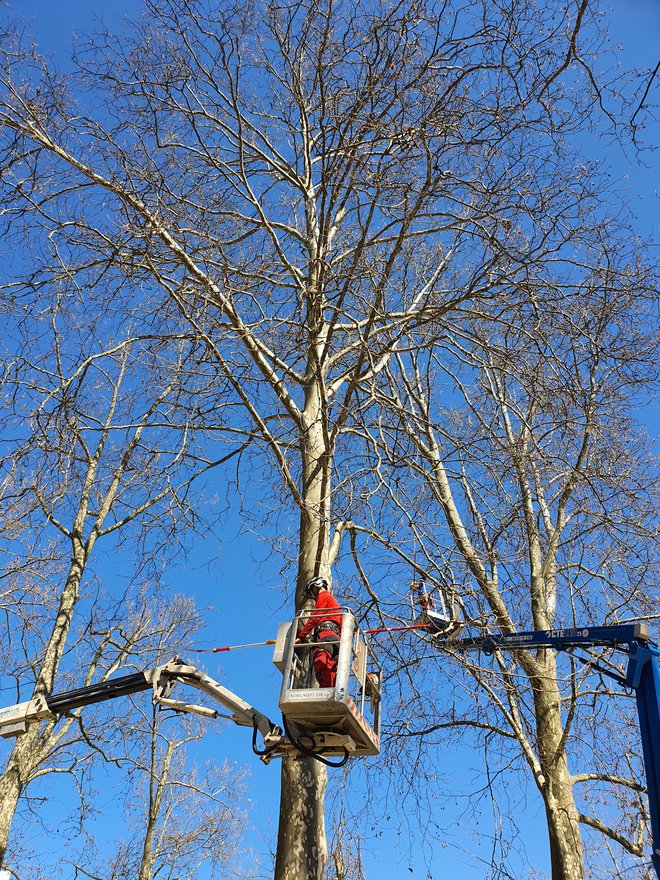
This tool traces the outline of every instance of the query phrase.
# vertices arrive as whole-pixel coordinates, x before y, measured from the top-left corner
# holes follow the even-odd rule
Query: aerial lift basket
[[[280,626],[273,659],[284,675],[279,706],[287,722],[294,725],[299,737],[306,737],[317,744],[323,741],[325,754],[341,754],[347,751],[352,755],[377,755],[380,748],[381,700],[381,669],[364,634],[359,631],[353,613],[342,608],[342,628],[338,643],[337,674],[334,688],[320,688],[316,683],[313,669],[312,656],[315,648],[324,643],[309,642],[295,644],[301,618]]]

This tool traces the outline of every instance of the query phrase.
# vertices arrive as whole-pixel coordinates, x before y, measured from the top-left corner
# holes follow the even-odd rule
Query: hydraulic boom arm
[[[650,641],[650,634],[648,625],[644,623],[634,623],[612,626],[588,627],[506,633],[496,633],[454,640],[446,644],[454,650],[466,650],[475,649],[489,651],[497,649],[520,649],[553,648],[557,650],[582,646],[587,647],[604,646],[615,647]]]
[[[200,690],[231,711],[231,718],[236,724],[252,728],[260,733],[266,746],[260,754],[265,761],[293,750],[279,727],[275,725],[262,713],[233,693],[194,667],[183,663],[176,658],[162,666],[116,678],[70,691],[36,698],[0,710],[0,736],[7,738],[24,733],[30,725],[46,720],[54,720],[76,709],[96,703],[148,690],[152,691],[153,699],[156,704],[176,711],[214,717],[219,717],[215,709],[171,699],[170,694],[175,683],[179,682]]]

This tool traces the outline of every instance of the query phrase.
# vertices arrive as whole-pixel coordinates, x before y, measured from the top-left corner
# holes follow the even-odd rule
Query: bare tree
[[[633,407],[643,403],[654,373],[653,276],[622,241],[611,235],[605,252],[595,235],[589,257],[581,266],[575,256],[562,278],[555,260],[553,284],[530,283],[528,301],[457,324],[447,320],[431,331],[430,347],[413,335],[372,386],[374,420],[366,435],[399,523],[407,524],[408,546],[381,532],[379,538],[424,577],[464,605],[474,626],[506,633],[618,622],[632,617],[657,619],[657,527],[648,447],[632,419]],[[605,835],[617,871],[616,849],[643,858],[642,831],[646,817],[639,797],[641,768],[631,766],[626,740],[634,705],[598,674],[609,662],[601,653],[584,661],[560,660],[552,650],[495,652],[492,661],[454,656],[449,641],[447,659],[465,664],[444,711],[417,696],[413,723],[401,721],[399,736],[426,735],[456,726],[499,738],[506,757],[514,743],[535,784],[546,809],[553,879],[584,877],[581,825]],[[610,810],[619,801],[618,827],[598,815],[599,786],[608,785]],[[460,694],[480,691],[487,697],[460,708]],[[602,726],[605,698],[617,722]],[[375,536],[374,527],[365,523],[351,529]],[[569,758],[585,770],[571,775]],[[604,876],[613,876],[609,861]]]
[[[40,822],[40,858],[14,844],[7,865],[15,876],[45,876],[56,867],[73,869],[77,877],[159,876],[166,869],[180,876],[195,876],[202,865],[214,872],[239,863],[235,847],[244,816],[241,805],[242,773],[232,764],[196,763],[190,753],[204,731],[202,724],[190,724],[179,716],[156,714],[146,694],[132,704],[129,699],[77,710],[52,727],[49,752],[31,779],[25,802],[44,800],[44,794],[65,804],[56,823]],[[98,602],[94,616],[95,628],[105,631],[90,658],[92,639],[87,627],[78,639],[70,638],[76,656],[87,659],[85,683],[104,681],[124,668],[144,669],[170,658],[173,645],[185,648],[202,624],[193,601],[159,591],[144,590],[125,606],[121,622],[116,619],[116,600],[110,603],[114,608],[114,622],[108,624]],[[15,839],[34,837],[36,822],[25,808],[17,810]],[[56,857],[50,865],[42,853],[50,844]],[[111,821],[112,835],[96,820],[103,815]],[[67,845],[59,854],[64,827]],[[69,678],[79,686],[82,680],[72,672]],[[102,792],[113,791],[109,804]],[[243,864],[236,870],[249,877]],[[96,838],[105,841],[102,851]]]
[[[211,9],[202,2],[145,0],[146,17],[133,33],[114,40],[108,33],[77,55],[75,75],[66,78],[7,37],[0,112],[7,224],[55,243],[72,278],[82,266],[107,266],[153,296],[152,324],[165,320],[202,343],[219,380],[240,405],[234,425],[255,435],[277,470],[285,494],[299,518],[295,608],[301,609],[304,583],[315,573],[329,574],[341,534],[331,503],[363,470],[344,450],[361,386],[385,368],[408,330],[497,297],[498,241],[522,210],[529,219],[509,269],[509,291],[517,294],[528,264],[552,253],[576,196],[568,182],[575,176],[562,157],[563,134],[584,123],[592,109],[593,82],[572,91],[563,85],[563,72],[582,46],[580,34],[593,17],[586,2],[576,10],[558,4],[425,3],[375,3],[369,10],[344,3],[223,3]],[[326,858],[323,806],[326,771],[307,759],[284,762],[276,874],[278,880],[321,878]]]
[[[181,730],[181,720],[176,718],[177,736],[173,739],[154,721],[154,734],[147,750],[148,764],[138,759],[130,769],[131,778],[138,789],[137,773],[143,775],[142,788],[148,786],[144,795],[138,790],[133,801],[135,821],[131,822],[132,834],[120,842],[115,855],[103,857],[108,869],[91,872],[86,862],[75,866],[82,875],[118,878],[137,878],[143,880],[162,875],[165,870],[176,870],[178,877],[196,877],[201,869],[211,870],[211,876],[224,876],[233,861],[238,863],[236,841],[242,833],[245,817],[237,808],[238,778],[226,762],[215,767],[190,768],[186,753],[204,731],[184,736]],[[246,854],[241,852],[241,876],[250,877],[250,868],[245,866]],[[134,728],[130,732],[135,745],[136,733]]]
[[[134,548],[122,554],[137,561],[132,573],[148,577],[152,559],[152,579],[165,556],[158,543],[176,548],[175,526],[183,527],[188,513],[191,482],[215,463],[199,456],[192,437],[195,411],[189,400],[204,390],[193,369],[195,347],[184,338],[163,341],[139,335],[116,339],[106,348],[98,347],[103,335],[101,319],[80,325],[74,296],[74,306],[58,297],[41,311],[50,320],[37,339],[22,339],[20,324],[16,325],[17,344],[6,361],[4,422],[15,438],[6,444],[3,520],[10,552],[4,571],[13,612],[6,617],[6,666],[33,695],[48,695],[71,667],[61,669],[66,647],[71,664],[76,656],[90,681],[103,660],[102,653],[126,637],[112,634],[117,620],[137,593],[125,588],[112,601],[108,627],[101,626],[102,610],[95,598],[93,552],[99,539],[120,552],[130,533]],[[4,859],[13,815],[29,783],[44,773],[44,765],[62,743],[63,730],[49,725],[33,727],[17,739],[0,781],[0,852]],[[148,535],[150,553],[138,552]],[[131,567],[127,564],[123,575],[130,579]]]
[[[208,721],[190,720],[169,711],[161,712],[142,695],[128,706],[123,702],[106,706],[97,718],[87,710],[78,720],[90,742],[100,745],[110,766],[109,778],[116,784],[122,821],[115,824],[123,833],[114,834],[114,844],[92,857],[89,850],[97,849],[84,839],[81,851],[68,859],[78,875],[111,879],[136,878],[147,880],[175,872],[178,877],[197,877],[200,870],[209,871],[211,876],[225,876],[232,869],[240,876],[252,876],[246,853],[238,851],[237,842],[243,834],[246,817],[240,802],[244,787],[241,771],[231,762],[202,762],[194,758],[195,745],[208,729]],[[174,643],[183,647],[194,638],[201,621],[192,601],[179,598],[164,607],[152,604],[153,613],[143,615],[141,630],[143,638],[126,652],[126,662],[148,664],[168,659]]]

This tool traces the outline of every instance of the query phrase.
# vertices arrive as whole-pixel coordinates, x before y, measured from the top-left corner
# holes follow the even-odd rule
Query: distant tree
[[[202,869],[213,877],[226,875],[232,868],[247,878],[254,875],[246,854],[237,849],[247,819],[241,805],[243,781],[240,771],[230,762],[196,762],[190,753],[192,747],[208,730],[208,722],[167,711],[162,712],[142,693],[127,708],[126,701],[110,704],[87,732],[92,741],[102,743],[106,758],[118,767],[110,777],[116,785],[116,805],[123,814],[121,822],[116,822],[109,846],[92,859],[89,846],[84,847],[76,858],[68,857],[78,875],[116,880],[149,880],[174,871],[179,878],[195,878]],[[158,661],[166,659],[173,643],[187,644],[201,623],[192,601],[179,598],[149,621],[148,635],[149,651],[142,659],[143,664],[149,656]],[[88,710],[81,715],[80,722],[87,728]]]
[[[169,729],[179,731],[175,740],[165,732],[163,723],[154,718],[154,731],[148,752],[148,764],[139,759],[131,769],[131,778],[136,788],[140,785],[145,791],[136,791],[131,803],[135,810],[127,827],[132,832],[120,841],[115,854],[104,853],[104,863],[108,867],[92,874],[86,866],[86,860],[75,866],[82,876],[150,880],[173,868],[181,878],[197,877],[201,869],[211,871],[210,876],[225,876],[228,864],[240,862],[241,876],[253,876],[250,867],[245,867],[246,853],[237,851],[236,839],[244,832],[244,816],[237,807],[237,776],[226,762],[214,767],[188,768],[185,753],[202,734],[183,736],[180,718]],[[135,729],[131,729],[132,746],[137,745]]]
[[[360,846],[360,836],[351,819],[347,817],[340,805],[333,829],[332,844],[329,854],[328,865],[326,871],[327,880],[364,880],[365,875]]]

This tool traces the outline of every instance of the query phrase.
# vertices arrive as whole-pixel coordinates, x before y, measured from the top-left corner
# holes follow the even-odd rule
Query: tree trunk
[[[5,770],[0,779],[0,866],[4,866],[11,826],[20,796],[29,781],[34,770],[44,758],[43,749],[40,742],[41,732],[40,725],[29,728],[27,732],[19,737],[11,753]]]
[[[311,758],[301,757],[284,759],[282,764],[281,781],[281,794],[275,880],[322,880],[327,856],[325,832],[324,799],[327,780],[327,773],[323,765]]]
[[[48,752],[48,744],[41,741],[42,725],[34,725],[18,738],[9,757],[6,768],[0,779],[0,865],[4,864],[12,822],[20,796],[35,769],[45,758]],[[50,694],[71,624],[73,612],[78,598],[80,584],[86,561],[86,555],[81,542],[73,540],[74,557],[61,598],[56,619],[44,653],[44,657],[32,696]]]
[[[145,834],[143,842],[140,867],[137,880],[149,880],[153,876],[155,857],[155,849],[154,845],[156,830],[162,808],[164,791],[168,781],[170,767],[174,751],[174,745],[172,741],[167,741],[167,748],[164,756],[160,756],[158,752],[158,743],[159,735],[156,714],[156,708],[154,706],[152,720],[150,761],[149,770],[149,795],[147,815],[145,821]]]
[[[541,674],[532,680],[536,718],[539,759],[544,779],[542,792],[546,811],[552,870],[552,880],[583,880],[584,874],[582,845],[578,812],[575,804],[572,781],[568,768],[563,733],[560,696],[557,684],[556,660],[550,651],[544,651],[545,656],[540,662]]]
[[[301,756],[283,760],[281,776],[281,795],[275,875],[275,880],[319,880],[323,877],[327,858],[324,806],[327,772],[323,765],[311,758]],[[305,602],[304,585],[313,577],[319,574],[329,577],[329,554],[328,525],[330,506],[330,453],[328,449],[322,402],[323,377],[315,356],[310,359],[311,378],[306,389],[301,442],[302,472],[302,504],[300,514],[300,534],[296,612],[300,612]]]

